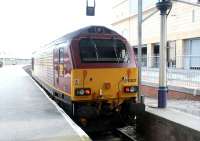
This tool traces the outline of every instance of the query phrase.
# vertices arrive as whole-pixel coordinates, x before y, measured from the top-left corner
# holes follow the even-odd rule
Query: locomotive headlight
[[[136,93],[138,90],[138,86],[125,86],[124,88],[124,92],[127,93]]]
[[[79,92],[80,95],[84,95],[84,90],[82,88]]]
[[[129,93],[130,92],[130,88],[129,87],[125,87],[124,90],[125,93]]]
[[[130,92],[133,93],[137,91],[137,87],[133,86],[131,87],[130,88]]]
[[[90,95],[91,94],[91,90],[89,89],[85,89],[84,93],[86,94],[84,95]]]
[[[91,94],[91,89],[89,88],[79,88],[75,89],[75,95],[78,96],[86,96]]]

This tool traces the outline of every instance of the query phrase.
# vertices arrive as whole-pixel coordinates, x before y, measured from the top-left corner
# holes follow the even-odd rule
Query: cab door
[[[60,90],[64,90],[64,49],[63,47],[61,48],[55,49],[54,52],[54,70],[55,74],[54,77],[55,75],[54,83],[56,88]]]

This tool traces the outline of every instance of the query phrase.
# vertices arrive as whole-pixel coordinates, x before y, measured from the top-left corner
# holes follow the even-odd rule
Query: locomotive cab
[[[138,91],[138,71],[135,60],[134,54],[132,50],[126,40],[121,36],[115,32],[109,30],[109,34],[105,31],[108,28],[100,27],[92,27],[95,32],[89,33],[89,35],[81,34],[76,39],[72,40],[71,52],[74,60],[74,67],[71,73],[71,98],[74,103],[78,105],[77,112],[78,116],[87,118],[96,117],[103,113],[103,115],[108,115],[114,111],[125,111],[130,112],[132,111],[127,111],[127,109],[135,109],[129,107],[134,105],[131,104],[136,102]],[[91,28],[87,30],[91,31]],[[126,109],[126,110],[122,110],[122,108]],[[81,112],[86,111],[88,112]]]
[[[102,39],[96,35],[95,38],[80,38],[78,45],[74,49],[79,55],[76,60],[76,67],[72,72],[72,88],[71,92],[72,96],[72,100],[76,101],[77,100],[108,100],[106,101],[113,100],[133,97],[137,97],[138,88],[137,73],[137,69],[133,57],[133,55],[125,41],[121,38],[115,39],[111,36],[107,36],[107,38]],[[86,93],[82,92],[85,90]],[[104,34],[100,36],[105,36]]]

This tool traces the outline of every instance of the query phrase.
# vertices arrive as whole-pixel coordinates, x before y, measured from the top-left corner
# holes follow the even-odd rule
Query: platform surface
[[[160,109],[162,108],[151,108],[147,107],[146,110],[148,112],[155,115],[156,116],[160,117],[173,122],[184,126],[197,131],[200,132],[200,117],[189,114],[176,110],[168,108]]]
[[[76,125],[60,108],[47,97],[35,83],[31,78],[22,68],[22,66],[6,66],[0,69],[0,141],[83,141],[87,141],[91,139],[81,129],[81,128]]]

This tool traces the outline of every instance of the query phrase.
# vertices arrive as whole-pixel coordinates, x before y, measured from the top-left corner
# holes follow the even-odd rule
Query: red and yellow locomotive
[[[134,114],[134,110],[137,106],[136,101],[138,94],[138,71],[135,58],[134,53],[125,38],[124,38],[114,31],[102,26],[89,26],[66,35],[56,40],[45,46],[38,51],[34,53],[32,67],[33,72],[32,73],[33,77],[47,90],[53,98],[66,104],[66,108],[70,111],[71,115],[75,117],[84,124],[90,119],[111,114],[116,112],[125,115]]]

